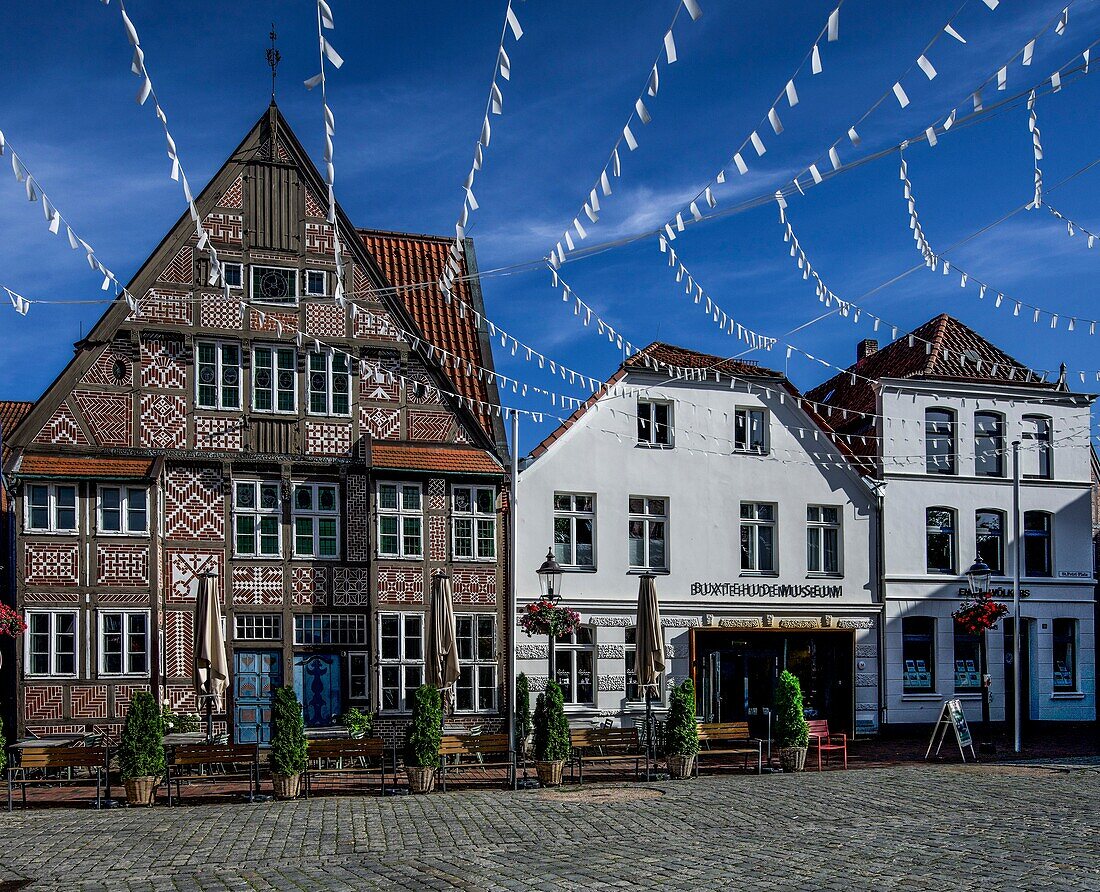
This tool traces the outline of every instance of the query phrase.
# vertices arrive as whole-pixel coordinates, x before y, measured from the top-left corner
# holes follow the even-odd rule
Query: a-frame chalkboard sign
[[[935,745],[937,757],[949,731],[953,729],[963,762],[967,762],[966,748],[969,748],[971,756],[975,762],[978,761],[971,734],[959,699],[952,699],[944,702],[925,756],[926,761]]]

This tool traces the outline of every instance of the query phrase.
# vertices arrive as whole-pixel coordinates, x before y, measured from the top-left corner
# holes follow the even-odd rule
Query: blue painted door
[[[234,691],[234,734],[236,743],[257,743],[265,745],[270,743],[271,729],[271,717],[275,690],[282,685],[282,655],[280,651],[272,650],[243,651],[238,649],[235,653]]]
[[[334,724],[341,713],[341,662],[338,654],[317,653],[297,655],[294,659],[294,686],[302,706],[306,727],[320,727]]]

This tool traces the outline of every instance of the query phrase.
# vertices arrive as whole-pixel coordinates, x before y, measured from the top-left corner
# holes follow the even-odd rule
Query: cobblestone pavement
[[[457,790],[423,797],[328,797],[289,803],[232,803],[134,809],[45,808],[0,815],[0,890],[27,888],[174,890],[399,889],[602,889],[606,888],[819,890],[1100,889],[1100,760],[1045,765],[911,765],[859,771],[756,776],[736,775],[618,787],[596,785],[552,791]]]

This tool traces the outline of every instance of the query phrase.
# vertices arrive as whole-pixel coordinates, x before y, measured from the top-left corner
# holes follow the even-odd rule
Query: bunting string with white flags
[[[1078,233],[1083,234],[1086,238],[1088,248],[1092,249],[1100,238],[1100,236],[1092,232],[1052,207],[1048,202],[1043,204],[1052,215],[1066,224],[1068,237],[1075,237]]]
[[[7,295],[11,303],[14,310],[21,315],[26,316],[30,306],[30,302],[20,294],[1,284],[0,287]]]
[[[454,298],[453,287],[455,282],[461,275],[461,258],[464,251],[466,231],[471,213],[479,208],[473,189],[477,173],[483,169],[485,151],[491,143],[491,116],[503,114],[503,94],[497,79],[511,81],[511,60],[506,48],[508,33],[517,44],[524,32],[512,5],[512,0],[508,0],[494,64],[489,92],[484,111],[480,133],[475,146],[472,163],[462,187],[464,194],[462,208],[455,225],[455,236],[443,274],[439,279],[438,284],[448,305]]]
[[[583,241],[588,235],[587,226],[598,222],[602,203],[613,194],[612,181],[622,176],[623,147],[629,152],[635,151],[639,145],[635,128],[649,124],[653,118],[647,103],[658,96],[662,63],[668,67],[678,60],[674,29],[682,11],[686,11],[693,22],[702,17],[702,10],[697,0],[676,0],[676,7],[672,20],[664,34],[661,47],[647,75],[645,83],[632,105],[624,126],[613,144],[611,152],[577,214],[563,232],[549,254],[548,260],[555,269],[565,262],[566,254],[576,250],[577,240]],[[587,223],[581,221],[583,216]]]

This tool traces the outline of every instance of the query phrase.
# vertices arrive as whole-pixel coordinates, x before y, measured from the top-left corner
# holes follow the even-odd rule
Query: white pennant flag
[[[502,106],[503,98],[500,90],[495,81],[491,85],[491,110],[493,114],[500,115],[502,114]]]
[[[785,90],[786,97],[789,105],[792,108],[798,104],[799,99],[793,79],[788,81]]]
[[[828,42],[836,42],[839,38],[839,4],[830,15],[828,21],[827,29],[828,35]]]
[[[1063,10],[1055,27],[1055,32],[1060,36],[1064,35],[1068,22],[1068,14],[1069,10],[1067,6]]]
[[[762,141],[755,129],[750,136],[750,140],[758,156],[761,157],[765,154],[766,150]]]
[[[1007,86],[1007,67],[1003,67],[997,71],[997,90],[1002,91],[1006,90]]]
[[[697,21],[702,15],[702,11],[697,1],[698,0],[683,0],[683,5],[688,12],[693,21]]]
[[[323,28],[331,30],[334,29],[334,21],[332,12],[328,3],[323,0],[318,0],[318,9]]]
[[[643,125],[649,124],[651,120],[651,116],[644,104],[642,98],[639,97],[636,101],[635,106],[635,110]]]
[[[822,65],[819,47],[815,44],[812,51],[811,66],[812,74],[816,75],[822,73]]]
[[[325,56],[334,67],[338,69],[342,67],[343,63],[343,59],[327,39],[321,37],[322,48]]]
[[[638,148],[638,144],[628,122],[628,124],[624,126],[623,133],[623,137],[630,151],[634,151]]]
[[[861,138],[858,134],[854,126],[849,128],[847,135],[853,146],[859,146],[861,142]]]
[[[835,146],[829,149],[829,158],[834,170],[838,170],[842,166]]]
[[[647,92],[650,97],[656,97],[659,89],[659,77],[657,65],[654,65],[647,83]]]
[[[510,80],[510,59],[503,46],[501,46],[499,50],[498,59],[499,70],[502,77],[506,80]]]
[[[967,43],[966,39],[961,36],[949,23],[944,28],[945,32],[958,41],[964,44]]]
[[[923,54],[917,59],[917,64],[925,74],[929,81],[933,80],[937,76],[937,72],[931,61]]]
[[[1023,50],[1022,60],[1021,64],[1024,66],[1029,66],[1032,64],[1036,39],[1031,39],[1025,46]]]
[[[677,52],[672,30],[671,29],[664,35],[664,47],[668,64],[674,64],[677,60]]]
[[[513,36],[516,41],[520,40],[524,32],[512,8],[511,3],[508,4],[506,15],[507,23],[512,32]]]
[[[767,118],[775,134],[778,135],[782,133],[784,129],[775,108],[769,110]]]
[[[901,108],[904,109],[909,103],[909,99],[905,91],[900,82],[895,82],[892,89],[895,96]]]

